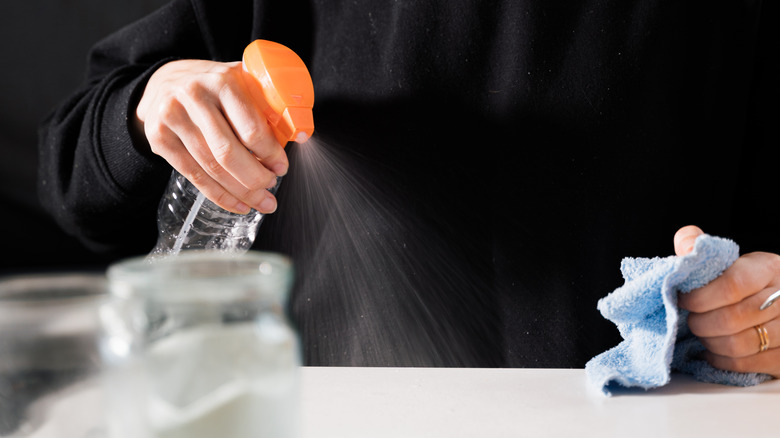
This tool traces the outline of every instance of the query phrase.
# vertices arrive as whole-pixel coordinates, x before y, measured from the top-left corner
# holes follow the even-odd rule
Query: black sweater
[[[251,39],[266,38],[289,46],[308,63],[315,86],[315,146],[288,146],[292,166],[279,194],[279,209],[264,222],[254,248],[285,252],[293,257],[298,273],[290,308],[303,337],[307,365],[428,365],[576,367],[619,341],[616,330],[597,313],[596,301],[621,284],[618,265],[623,256],[665,256],[673,253],[672,236],[679,226],[695,223],[711,234],[734,238],[744,250],[780,251],[773,166],[766,160],[770,144],[777,145],[776,131],[769,131],[770,103],[777,102],[777,86],[769,80],[765,59],[778,51],[772,23],[759,2],[707,2],[697,9],[681,1],[417,0],[375,1],[299,0],[282,2],[179,0],[99,43],[91,54],[86,84],[52,114],[42,129],[40,191],[43,201],[62,227],[99,251],[116,256],[147,253],[155,242],[157,205],[171,168],[128,132],[128,121],[150,74],[162,63],[183,57],[235,62]]]

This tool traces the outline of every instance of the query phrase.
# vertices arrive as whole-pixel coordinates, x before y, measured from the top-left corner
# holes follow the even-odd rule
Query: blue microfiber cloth
[[[598,308],[602,315],[616,324],[624,341],[615,347],[591,359],[585,369],[589,384],[606,395],[610,395],[609,386],[616,383],[626,387],[639,387],[647,389],[663,386],[669,382],[671,370],[692,374],[699,381],[739,386],[752,386],[771,379],[770,375],[753,373],[738,373],[716,369],[698,356],[705,348],[690,331],[687,324],[687,312],[677,308],[677,292],[685,293],[706,285],[728,268],[739,257],[739,248],[733,241],[704,234],[698,237],[690,255],[661,258],[625,258],[621,264],[621,271],[626,283],[599,301]]]

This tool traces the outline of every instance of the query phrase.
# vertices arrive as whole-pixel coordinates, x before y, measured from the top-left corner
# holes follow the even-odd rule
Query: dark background
[[[63,233],[42,209],[37,197],[37,127],[48,112],[79,86],[84,77],[88,50],[95,42],[119,28],[145,15],[164,4],[164,0],[27,0],[2,2],[0,9],[0,43],[2,47],[0,110],[0,225],[3,256],[0,260],[0,275],[25,272],[102,268],[109,260],[99,258],[85,249],[79,242]]]

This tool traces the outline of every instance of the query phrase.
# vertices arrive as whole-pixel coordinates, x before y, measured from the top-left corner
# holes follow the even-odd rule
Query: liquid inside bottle
[[[265,215],[253,209],[245,215],[230,212],[220,207],[207,198],[181,174],[174,170],[166,190],[158,206],[158,240],[156,246],[149,255],[150,258],[173,255],[189,250],[206,250],[228,252],[240,254],[246,252],[254,242],[260,225]],[[277,178],[277,186],[268,190],[275,195],[281,179]]]

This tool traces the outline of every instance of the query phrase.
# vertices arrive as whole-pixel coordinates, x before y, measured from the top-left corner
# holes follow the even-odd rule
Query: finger
[[[255,101],[261,97],[251,97],[257,94],[248,90],[252,85],[241,80],[224,87],[220,90],[219,97],[221,109],[237,138],[242,142],[244,146],[254,154],[264,166],[278,176],[283,176],[288,172],[289,163],[284,148],[277,141],[267,121]],[[239,76],[243,74],[240,63],[236,66]]]
[[[689,225],[681,228],[675,233],[674,240],[674,246],[676,255],[681,256],[689,254],[693,249],[696,238],[700,235],[704,234],[702,230],[698,227],[693,225]]]
[[[213,159],[201,153],[207,160],[201,164],[221,183],[225,184],[222,173],[223,169],[249,190],[261,190],[274,185],[277,176],[258,162],[241,141],[237,138],[233,129],[225,118],[221,103],[216,101],[214,92],[199,84],[192,84],[181,97],[188,114],[200,131],[207,144]],[[226,83],[221,86],[223,90],[237,86],[231,83]]]
[[[718,355],[708,351],[704,355],[705,359],[713,366],[719,369],[732,371],[740,373],[747,373],[752,372],[769,374],[776,378],[780,378],[780,348],[771,348],[764,352],[754,354],[750,356],[737,358]]]
[[[198,165],[200,169],[189,169],[189,175],[184,176],[205,194],[204,195],[218,205],[230,211],[237,211],[231,208],[222,200],[224,196],[212,185],[211,180],[232,196],[226,200],[234,198],[262,213],[273,213],[276,209],[276,198],[264,188],[273,187],[276,183],[275,175],[257,164],[255,158],[248,154],[249,160],[253,161],[259,168],[258,172],[271,178],[263,186],[256,188],[249,188],[244,185],[222,166],[218,159],[211,154],[211,150],[201,132],[193,122],[185,119],[172,124],[172,128],[179,137],[187,151]]]
[[[220,185],[206,174],[198,163],[189,153],[177,134],[165,126],[155,125],[153,132],[146,135],[154,151],[165,158],[175,169],[191,182],[208,198],[224,209],[235,213],[246,214],[250,212],[250,207],[229,193]]]
[[[251,144],[251,146],[247,146],[264,166],[277,176],[284,176],[288,172],[289,166],[289,162],[283,147],[273,138],[272,143],[264,142]]]
[[[780,313],[780,308],[760,310],[760,305],[777,287],[769,287],[735,304],[716,309],[708,312],[698,313],[691,313],[688,317],[688,324],[693,334],[701,338],[710,337],[731,336],[753,327],[758,324],[764,324],[778,317]]]
[[[698,313],[706,312],[740,302],[747,297],[773,284],[775,277],[780,275],[780,256],[768,253],[755,252],[740,256],[724,273],[707,285],[699,289],[686,293],[679,294],[678,304],[681,308]]]
[[[699,339],[707,350],[717,355],[722,356],[736,358],[751,356],[759,352],[761,343],[760,338],[754,326],[751,327],[736,334],[727,336],[705,337],[700,337]],[[775,347],[780,347],[780,321],[773,320],[763,324],[763,327],[767,330],[767,334],[770,341],[769,347],[772,348],[772,342],[774,339]]]

